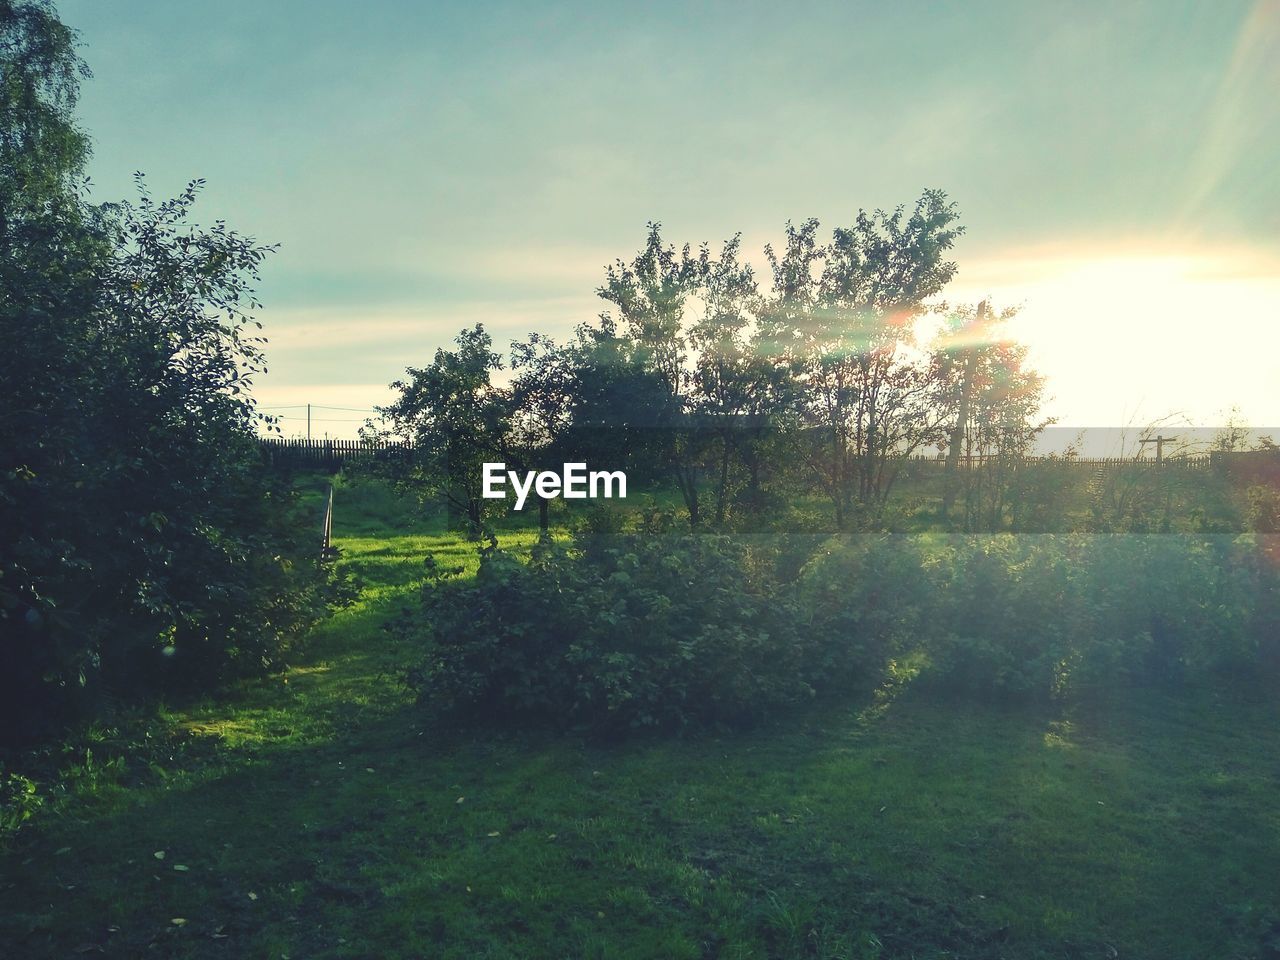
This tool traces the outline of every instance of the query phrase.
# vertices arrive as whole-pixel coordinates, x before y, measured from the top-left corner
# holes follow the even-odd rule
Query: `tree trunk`
[[[716,497],[716,528],[722,528],[725,520],[728,476],[731,449],[727,438],[722,441],[723,445],[718,486]]]
[[[960,400],[955,424],[952,429],[944,476],[944,494],[942,514],[944,519],[949,515],[957,495],[958,466],[962,447],[969,420],[973,382],[977,358],[977,348],[971,345],[965,349],[965,362],[962,376]],[[976,317],[971,329],[976,330],[982,326],[987,314],[987,303],[984,299],[978,306]]]

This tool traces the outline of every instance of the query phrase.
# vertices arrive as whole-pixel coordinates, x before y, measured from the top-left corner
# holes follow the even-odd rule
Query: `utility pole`
[[[1159,466],[1163,464],[1163,447],[1166,442],[1171,442],[1177,439],[1176,437],[1168,437],[1158,434],[1155,438],[1140,439],[1140,445],[1145,445],[1153,442],[1156,446],[1156,465]]]
[[[307,403],[307,440],[311,441],[311,404]]]

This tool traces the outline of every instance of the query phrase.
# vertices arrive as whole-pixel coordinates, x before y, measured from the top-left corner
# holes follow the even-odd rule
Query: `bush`
[[[931,594],[925,551],[926,541],[921,538],[895,534],[839,536],[826,541],[800,572],[798,587],[799,606],[806,630],[814,640],[813,669],[826,687],[879,679],[889,662],[915,647],[924,628]]]
[[[914,650],[928,655],[928,682],[956,691],[987,696],[1038,698],[1137,684],[1178,683],[1251,669],[1275,657],[1266,641],[1276,623],[1277,572],[1252,537],[1148,534],[1048,535],[936,535],[856,537],[830,543],[806,568],[800,580],[800,607],[812,631],[821,676],[830,682],[849,676],[881,678],[896,660]]]
[[[33,816],[43,803],[36,783],[28,777],[7,771],[0,762],[0,849],[22,825]]]
[[[1020,697],[1048,693],[1054,686],[1080,611],[1070,583],[1076,560],[1068,538],[1051,535],[976,535],[947,537],[932,564],[934,585],[930,604],[928,641],[935,678],[958,690]]]
[[[485,549],[475,581],[428,585],[422,613],[401,625],[434,638],[431,653],[418,677],[424,697],[454,716],[580,725],[603,731],[746,723],[777,707],[903,677],[903,664],[926,664],[920,679],[934,687],[970,696],[1041,700],[1146,684],[1184,683],[1254,669],[1276,655],[1263,639],[1276,622],[1280,587],[1276,570],[1251,537],[1180,535],[865,535],[828,539],[789,583],[776,574],[792,565],[792,544],[750,545],[721,536],[582,534],[571,547],[540,545],[527,565],[492,545]]]
[[[426,619],[413,619],[408,628],[429,630],[433,640],[430,656],[419,676],[425,698],[451,714],[588,727],[604,733],[642,727],[669,730],[708,724],[738,725],[758,718],[775,706],[810,696],[809,664],[793,606],[778,596],[774,584],[750,563],[746,547],[720,536],[586,537],[569,547],[540,545],[527,565],[492,545],[485,549],[474,582],[433,584],[424,591]]]

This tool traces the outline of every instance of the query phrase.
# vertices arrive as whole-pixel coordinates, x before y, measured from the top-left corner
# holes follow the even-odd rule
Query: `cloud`
[[[316,306],[265,311],[262,317],[268,342],[268,357],[301,353],[334,352],[335,360],[354,349],[396,350],[409,345],[421,350],[421,356],[405,357],[405,361],[428,361],[436,347],[448,344],[460,329],[481,323],[504,345],[504,337],[519,337],[532,330],[568,333],[579,323],[596,317],[598,298],[591,295],[532,298],[509,301],[486,301],[373,308]]]
[[[1197,216],[1257,143],[1280,135],[1273,95],[1280,86],[1280,0],[1258,0],[1241,24],[1231,56],[1223,72],[1197,149],[1190,163],[1182,211],[1183,219],[1190,220]]]

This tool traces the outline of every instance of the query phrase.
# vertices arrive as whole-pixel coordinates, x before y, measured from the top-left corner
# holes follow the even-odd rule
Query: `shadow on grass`
[[[1250,956],[1274,918],[1268,901],[1280,884],[1272,777],[1223,720],[1189,719],[1158,703],[1103,741],[1062,719],[1051,728],[1010,711],[945,709],[904,697],[869,728],[838,709],[739,736],[602,748],[532,734],[490,739],[438,739],[415,708],[401,705],[331,741],[250,751],[234,766],[206,779],[151,793],[117,810],[50,825],[15,850],[4,871],[21,881],[7,892],[2,937],[12,956],[67,956],[79,949],[117,956],[376,956],[841,957],[854,956],[1083,957]]]
[[[1219,696],[1163,697],[1051,715],[940,702],[911,689],[886,703],[830,706],[740,735],[600,747],[540,734],[447,736],[431,726],[397,676],[418,653],[380,629],[382,621],[410,598],[425,549],[471,551],[465,542],[408,536],[344,541],[346,564],[377,582],[360,606],[340,613],[318,630],[303,660],[285,676],[247,685],[234,701],[195,709],[181,722],[224,743],[217,761],[196,770],[169,772],[98,807],[87,803],[25,834],[1,861],[0,955],[22,957],[85,955],[191,957],[962,957],[979,958],[1256,956],[1277,918],[1274,892],[1280,888],[1280,816],[1274,803],[1280,730],[1274,705]]]

